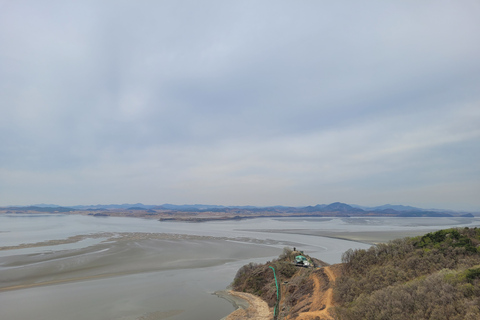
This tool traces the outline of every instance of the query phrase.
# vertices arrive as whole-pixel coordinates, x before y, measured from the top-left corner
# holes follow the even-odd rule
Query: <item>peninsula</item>
[[[287,247],[279,258],[264,264],[248,264],[239,269],[232,283],[232,295],[251,301],[256,301],[254,305],[269,307],[269,313],[265,314],[265,307],[258,310],[252,307],[248,309],[239,309],[225,319],[230,320],[257,319],[286,319],[307,320],[330,319],[346,320],[355,319],[390,319],[397,320],[413,319],[417,320],[430,319],[480,319],[480,228],[452,228],[429,233],[416,237],[399,239],[373,246],[367,250],[349,250],[342,255],[342,264],[330,265]],[[311,262],[307,268],[295,264],[295,257],[301,254]],[[277,279],[279,284],[278,295],[276,288]]]

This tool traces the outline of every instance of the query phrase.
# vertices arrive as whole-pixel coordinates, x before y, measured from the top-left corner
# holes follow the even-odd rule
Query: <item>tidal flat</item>
[[[234,305],[212,294],[224,289],[230,284],[239,268],[249,262],[264,263],[277,257],[285,246],[298,248],[328,263],[338,263],[343,252],[351,248],[368,248],[371,244],[357,241],[372,240],[379,241],[421,233],[453,226],[479,226],[477,219],[352,219],[261,219],[199,223],[162,222],[131,218],[100,218],[56,215],[38,217],[32,216],[0,216],[0,272],[0,319],[48,319],[153,320],[157,319],[186,320],[208,320],[221,319],[234,310]]]
[[[213,239],[206,237],[199,239],[171,235],[169,239],[161,239],[156,235],[133,234],[84,248],[28,254],[13,255],[0,257],[0,298],[1,304],[0,319],[161,319],[165,318],[174,319],[219,319],[233,310],[232,306],[212,294],[215,290],[225,288],[228,284],[230,264],[243,259],[266,257],[281,251],[261,244],[254,245],[237,241]]]

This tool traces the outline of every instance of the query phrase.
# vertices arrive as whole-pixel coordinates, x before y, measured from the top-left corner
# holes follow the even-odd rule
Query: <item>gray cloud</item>
[[[171,3],[154,1],[5,2],[0,11],[0,177],[1,205],[52,202],[63,204],[126,202],[164,203],[273,204],[300,205],[339,201],[370,205],[391,202],[415,205],[479,210],[480,172],[479,161],[480,44],[478,40],[480,7],[476,1],[452,2],[446,1],[361,3],[346,1],[331,3],[278,1],[227,3],[220,1],[176,1]]]

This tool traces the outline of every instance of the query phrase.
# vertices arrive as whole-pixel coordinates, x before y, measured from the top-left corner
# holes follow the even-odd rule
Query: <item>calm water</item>
[[[88,279],[9,291],[0,292],[0,319],[133,319],[209,320],[220,319],[234,309],[228,302],[211,294],[215,291],[224,289],[232,280],[239,267],[251,261],[263,263],[278,256],[284,246],[296,246],[307,253],[329,263],[339,263],[343,252],[350,248],[368,248],[370,244],[306,234],[323,231],[340,235],[354,232],[381,233],[389,232],[401,234],[413,231],[430,231],[449,227],[480,226],[478,218],[308,218],[256,219],[250,220],[195,223],[162,222],[141,219],[68,215],[19,215],[0,215],[0,246],[9,246],[58,239],[65,239],[71,236],[109,232],[113,233],[126,232],[170,233],[235,238],[242,241],[195,241],[187,240],[169,241],[131,242],[127,244],[99,244],[104,239],[87,239],[76,243],[45,247],[0,251],[0,280],[16,276],[35,277],[50,270],[53,274],[65,266],[84,276],[108,271],[129,264],[130,273],[95,279]],[[41,257],[64,252],[70,254],[48,261]],[[208,259],[203,265],[193,263],[200,257]],[[158,261],[158,271],[150,266]],[[42,282],[49,279],[43,275]]]

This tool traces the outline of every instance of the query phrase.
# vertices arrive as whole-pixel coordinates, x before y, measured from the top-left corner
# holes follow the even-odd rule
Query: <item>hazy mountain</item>
[[[277,206],[260,207],[258,206],[237,206],[207,205],[203,204],[183,205],[166,204],[160,205],[145,205],[141,203],[132,204],[84,205],[80,205],[64,207],[53,204],[41,204],[33,206],[11,206],[6,209],[14,209],[27,210],[41,212],[66,212],[74,210],[84,210],[88,211],[111,210],[160,210],[192,212],[216,212],[229,214],[252,215],[250,214],[260,215],[268,213],[270,216],[277,213],[282,215],[289,214],[295,215],[302,214],[314,215],[317,213],[320,215],[328,214],[346,216],[355,216],[367,214],[381,216],[414,217],[443,217],[458,216],[471,217],[473,214],[466,212],[455,212],[448,210],[428,209],[423,209],[410,206],[385,204],[380,206],[372,207],[360,206],[353,204],[348,204],[339,202],[335,202],[330,204],[318,204],[314,206],[299,207]]]
[[[74,211],[75,209],[68,207],[63,207],[59,206],[51,207],[30,206],[17,206],[15,207],[6,207],[5,209],[11,210],[15,210],[23,212],[30,211],[38,212],[53,213],[62,213]]]
[[[322,210],[322,211],[327,212],[343,212],[348,213],[363,212],[365,211],[359,208],[355,208],[347,204],[338,202],[336,202],[325,206]]]
[[[132,207],[146,209],[150,209],[156,207],[156,205],[145,205],[141,203],[137,203],[135,204],[115,204],[103,205],[99,204],[95,205],[83,205],[71,206],[71,208],[73,208],[81,210],[102,209],[127,209]]]
[[[426,210],[420,208],[409,206],[399,205],[395,205],[387,204],[379,206],[372,207],[362,206],[352,204],[351,206],[353,207],[362,209],[366,211],[383,211],[388,209],[392,209],[396,211],[419,211]]]
[[[61,207],[61,206],[53,204],[34,204],[30,206],[33,207],[37,207],[46,208],[46,207],[50,208]]]

